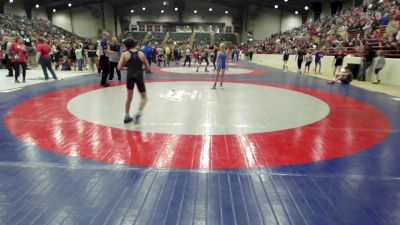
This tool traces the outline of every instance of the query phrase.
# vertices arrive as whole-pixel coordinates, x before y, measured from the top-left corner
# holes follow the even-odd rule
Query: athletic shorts
[[[340,65],[340,67],[344,64],[342,63],[338,62],[340,63],[336,62],[335,63],[335,67],[339,67]]]
[[[305,66],[308,67],[310,66],[312,62],[308,61],[308,63],[307,61]]]
[[[316,65],[317,64],[321,63],[321,60],[315,60]]]
[[[127,89],[131,90],[134,89],[135,83],[137,87],[137,89],[138,89],[140,93],[146,92],[144,81],[143,79],[132,78],[128,78],[127,81],[127,85],[126,83]]]
[[[208,58],[205,57],[201,57],[199,60],[200,65],[204,60],[207,64],[209,64],[209,62]]]
[[[218,65],[218,70],[226,70],[226,64],[222,64],[224,65]]]
[[[375,69],[375,74],[377,74],[383,69],[381,68],[377,68],[379,69]]]

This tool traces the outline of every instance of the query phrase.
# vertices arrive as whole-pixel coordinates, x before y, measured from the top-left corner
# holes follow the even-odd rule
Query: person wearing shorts
[[[313,60],[313,57],[311,53],[309,51],[305,57],[305,61],[306,61],[304,70],[304,74],[305,74],[307,69],[308,69],[308,73],[309,73],[311,64]]]
[[[304,59],[305,53],[302,49],[299,49],[297,52],[296,58],[298,67],[298,71],[301,75],[301,70]]]
[[[319,50],[317,50],[315,54],[315,67],[314,72],[317,73],[317,69],[319,66],[318,73],[321,74],[321,68],[322,64],[321,61],[323,57],[323,55],[321,51]]]
[[[289,58],[290,54],[288,50],[285,50],[283,53],[283,64],[284,62],[283,66],[283,70],[287,70],[288,69],[288,65],[287,65]]]
[[[228,63],[227,60],[227,54],[225,50],[225,44],[223,43],[221,43],[219,49],[221,50],[217,53],[216,57],[217,69],[217,75],[212,89],[215,90],[216,88],[217,83],[219,80],[220,74],[221,72],[220,87],[221,88],[223,88],[223,82],[226,68]]]
[[[209,54],[207,49],[203,49],[203,51],[200,58],[199,59],[197,68],[196,72],[198,72],[201,65],[204,60],[206,63],[205,72],[208,72],[209,61],[208,58]]]
[[[344,54],[342,50],[340,50],[336,56],[335,55],[333,63],[334,69],[333,75],[335,76],[337,71],[340,71],[343,65],[344,58]]]
[[[189,45],[185,52],[185,59],[183,67],[185,67],[187,62],[189,63],[189,67],[191,67],[191,51],[189,47]]]
[[[128,124],[134,120],[135,124],[138,124],[142,116],[142,112],[145,105],[147,101],[146,92],[144,81],[143,70],[143,64],[146,71],[150,71],[150,66],[143,52],[138,51],[136,48],[137,43],[131,38],[129,38],[124,41],[125,48],[129,51],[126,51],[122,54],[119,62],[117,68],[121,71],[126,65],[127,69],[127,81],[126,85],[127,89],[127,97],[125,107],[125,117],[123,123]],[[134,86],[136,86],[141,96],[141,99],[138,111],[133,119],[130,115],[130,111],[133,95]]]
[[[385,57],[384,56],[384,52],[381,50],[377,52],[378,57],[376,57],[376,62],[374,74],[374,81],[372,78],[372,83],[375,84],[379,84],[381,81],[379,73],[384,67],[386,63]]]

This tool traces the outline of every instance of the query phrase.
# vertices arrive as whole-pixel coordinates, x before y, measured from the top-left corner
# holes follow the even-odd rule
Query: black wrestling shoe
[[[127,124],[133,121],[133,118],[131,117],[125,117],[124,122],[124,124]]]

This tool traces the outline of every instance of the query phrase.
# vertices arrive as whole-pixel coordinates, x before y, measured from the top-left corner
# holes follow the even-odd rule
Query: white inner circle
[[[116,128],[168,134],[207,135],[242,134],[268,132],[289,129],[307,125],[321,120],[329,114],[329,106],[321,100],[312,96],[303,93],[280,88],[258,85],[235,83],[225,83],[225,89],[210,90],[212,83],[208,82],[151,82],[146,84],[148,103],[144,110],[141,124],[137,126],[133,124],[123,125],[126,90],[126,86],[118,86],[87,92],[72,99],[68,104],[68,110],[77,117],[96,124],[108,126]],[[136,112],[140,98],[136,88],[132,105],[131,112]]]
[[[162,68],[159,70],[170,73],[186,74],[191,73],[189,74],[197,73],[196,71],[197,69],[197,65],[196,67],[192,65],[191,67],[188,67],[188,65],[185,67],[168,67]],[[225,74],[229,75],[248,74],[253,72],[253,71],[249,69],[239,68],[228,67],[228,70],[225,71]],[[211,74],[215,74],[215,71],[213,71],[213,67],[211,64],[208,68],[209,73]],[[206,71],[205,73],[205,67],[200,67],[198,73],[202,74],[207,73]]]

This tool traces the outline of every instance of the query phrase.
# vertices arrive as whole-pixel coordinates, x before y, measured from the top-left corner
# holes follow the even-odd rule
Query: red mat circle
[[[231,81],[231,82],[261,85],[283,88],[308,94],[323,100],[330,106],[330,114],[322,120],[309,125],[281,131],[249,134],[221,135],[176,135],[123,130],[95,124],[80,119],[71,114],[67,109],[67,103],[75,97],[86,92],[99,89],[98,85],[93,85],[63,89],[47,93],[30,99],[21,103],[8,112],[5,118],[5,123],[10,132],[21,140],[38,146],[46,150],[66,155],[105,162],[161,168],[249,168],[298,164],[314,162],[341,157],[364,150],[380,142],[390,133],[391,125],[387,117],[380,111],[374,107],[357,99],[325,91],[286,85],[256,82]],[[186,81],[188,80],[153,80],[152,82],[161,82]]]

